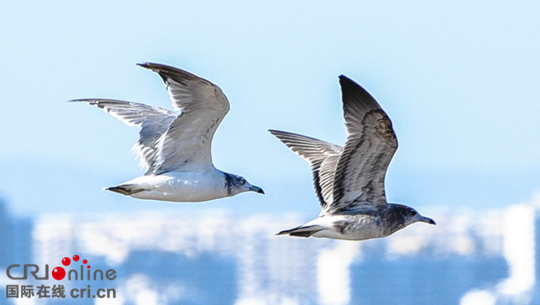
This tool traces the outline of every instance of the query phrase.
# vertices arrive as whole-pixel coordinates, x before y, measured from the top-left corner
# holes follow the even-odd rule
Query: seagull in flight
[[[142,166],[148,168],[144,175],[116,186],[104,189],[140,199],[148,199],[179,202],[198,202],[233,196],[248,191],[265,194],[260,187],[250,184],[243,177],[221,171],[215,168],[212,162],[211,145],[215,131],[229,110],[229,102],[220,88],[212,83],[191,73],[170,66],[154,63],[143,63],[138,65],[158,73],[164,82],[175,111],[143,104],[109,99],[78,99],[71,102],[84,102],[102,109],[128,125],[140,127],[139,138],[133,149],[138,155]]]
[[[346,144],[342,147],[303,135],[274,130],[269,130],[292,150],[306,160],[311,166],[315,190],[321,206],[321,212],[318,218],[300,226],[279,232],[278,235],[283,235],[351,240],[362,240],[385,237],[415,222],[423,222],[435,225],[433,220],[420,214],[412,208],[405,205],[388,203],[385,196],[384,181],[388,166],[398,146],[397,140],[390,119],[373,97],[357,83],[343,75],[339,77],[341,85],[345,123],[348,133]]]

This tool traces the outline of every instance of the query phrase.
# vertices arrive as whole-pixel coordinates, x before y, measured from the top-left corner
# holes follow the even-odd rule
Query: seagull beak
[[[424,217],[422,216],[419,221],[422,222],[428,223],[429,224],[436,225],[435,221],[433,219],[426,217]]]
[[[261,194],[265,194],[262,188],[255,186],[252,185],[249,189],[251,191],[253,191]]]

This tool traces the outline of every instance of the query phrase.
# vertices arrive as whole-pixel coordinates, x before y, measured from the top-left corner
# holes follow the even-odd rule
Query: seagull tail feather
[[[132,195],[146,190],[144,189],[138,189],[134,187],[136,185],[132,185],[128,184],[126,185],[119,185],[117,186],[104,188],[104,190],[106,190],[122,194],[127,196],[131,196]]]
[[[307,238],[318,232],[322,230],[323,229],[317,226],[310,226],[304,227],[300,226],[292,229],[282,231],[277,234],[278,235],[287,235],[299,237],[303,237]]]

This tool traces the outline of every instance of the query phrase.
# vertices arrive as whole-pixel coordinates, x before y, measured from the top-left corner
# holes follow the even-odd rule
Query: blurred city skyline
[[[412,225],[388,238],[356,242],[274,236],[277,231],[301,222],[299,215],[285,214],[278,218],[273,215],[262,215],[239,218],[226,211],[216,210],[205,212],[99,213],[89,216],[66,214],[44,214],[35,218],[17,218],[9,214],[3,202],[0,222],[6,226],[0,240],[2,281],[0,291],[5,292],[5,285],[15,283],[4,276],[7,265],[33,263],[42,266],[48,263],[50,269],[60,265],[62,257],[76,255],[88,260],[92,268],[117,270],[118,280],[113,282],[65,282],[66,289],[89,285],[116,289],[117,297],[113,299],[78,300],[84,304],[278,304],[394,304],[397,298],[406,304],[533,304],[539,300],[540,292],[536,283],[540,241],[540,196],[528,203],[511,205],[504,209],[472,210],[439,208],[429,211],[438,223],[436,227],[419,224]],[[53,304],[62,304],[62,300],[48,299]],[[29,280],[18,284],[43,284]],[[51,279],[45,283],[51,285],[58,283]],[[10,300],[18,305],[20,300]]]

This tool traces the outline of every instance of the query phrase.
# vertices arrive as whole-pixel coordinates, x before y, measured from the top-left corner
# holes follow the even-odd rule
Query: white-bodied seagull
[[[250,191],[265,194],[261,188],[250,184],[243,177],[223,172],[215,168],[212,162],[211,145],[214,133],[229,110],[229,102],[219,87],[206,80],[188,72],[169,66],[153,63],[144,63],[139,65],[158,73],[164,82],[174,108],[178,113],[162,108],[138,103],[107,99],[77,99],[72,102],[84,102],[102,109],[128,125],[140,127],[139,139],[134,148],[140,158],[141,164],[148,168],[144,175],[116,186],[105,188],[108,190],[136,198],[181,202],[198,202],[233,196],[240,193]]]
[[[308,161],[311,166],[315,189],[322,210],[318,218],[298,227],[280,232],[277,234],[303,237],[314,237],[351,240],[362,240],[385,237],[415,222],[435,223],[432,219],[422,216],[412,208],[404,205],[387,203],[384,186],[386,171],[398,145],[391,121],[373,97],[357,83],[342,75],[339,77],[342,91],[343,107],[348,137],[344,148],[342,147],[316,139],[288,132],[269,130],[296,153]]]

